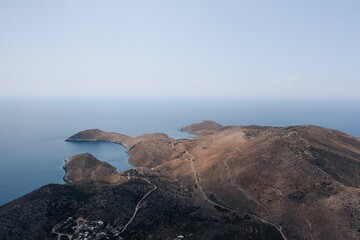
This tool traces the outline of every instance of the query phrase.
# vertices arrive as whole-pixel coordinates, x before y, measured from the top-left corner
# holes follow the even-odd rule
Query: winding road
[[[189,158],[191,167],[196,185],[197,185],[199,190],[203,196],[204,200],[216,206],[226,210],[238,213],[243,214],[237,210],[228,208],[209,199],[205,192],[204,192],[202,187],[198,179],[198,175],[195,170],[193,162],[194,162],[194,157],[187,151],[185,152]],[[263,223],[268,224],[276,228],[281,235],[283,239],[284,240],[288,240],[287,238],[282,231],[282,227],[277,225],[274,223],[266,220],[262,218],[255,215],[249,214],[248,215],[258,220]],[[228,164],[226,163],[225,163],[226,165]]]
[[[120,234],[124,232],[132,222],[134,219],[139,210],[140,209],[145,205],[144,201],[153,191],[157,190],[157,186],[153,184],[148,180],[146,179],[142,179],[142,180],[147,182],[148,183],[154,187],[146,193],[140,200],[137,204],[136,206],[133,214],[129,221],[128,221],[122,229],[120,233]]]
[[[115,236],[118,236],[125,231],[128,227],[133,221],[137,214],[140,209],[145,206],[145,199],[154,191],[158,189],[158,187],[147,179],[140,179],[142,180],[153,186],[153,188],[148,191],[139,201],[136,206],[133,214],[129,221],[122,227],[115,227],[114,229],[116,233]],[[65,222],[61,221],[53,227],[51,233],[57,235],[57,239],[60,240],[62,236],[65,236],[70,240],[74,239],[72,234],[62,233],[57,231],[58,228],[62,226],[59,226]],[[77,227],[79,227],[79,220],[83,221],[88,222],[87,220],[82,218],[78,218],[76,221]],[[121,231],[120,231],[116,229],[121,229]]]
[[[191,167],[195,181],[196,184],[199,190],[203,196],[203,197],[206,202],[210,202],[210,203],[223,209],[225,209],[229,211],[233,211],[233,210],[217,203],[209,199],[208,197],[203,190],[202,187],[199,182],[197,176],[197,174],[194,168],[193,164],[194,158],[187,151],[185,152],[189,157],[189,159]]]
[[[58,236],[57,240],[61,240],[61,237],[64,236],[65,236],[70,240],[72,239],[73,235],[69,234],[68,234],[57,232],[57,230],[55,230],[59,225],[63,223],[63,221],[60,222],[53,227],[51,232],[52,234],[56,234]]]
[[[238,185],[232,176],[230,168],[227,161],[232,157],[234,156],[232,154],[231,156],[225,159],[224,162],[225,165],[228,173],[228,178],[229,176],[230,183],[234,188],[240,192],[247,198],[251,201],[255,203],[255,205],[259,206],[261,208],[270,216],[271,214],[268,208],[267,208],[259,202],[249,194],[240,186]]]

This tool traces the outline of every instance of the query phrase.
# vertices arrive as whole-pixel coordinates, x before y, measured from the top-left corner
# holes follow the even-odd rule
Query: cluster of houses
[[[73,237],[74,240],[76,239],[81,240],[97,240],[108,239],[106,232],[107,232],[107,229],[102,220],[94,221],[89,221],[80,218],[75,222],[77,222],[76,226],[73,226],[72,228],[74,232]]]
[[[99,220],[97,221],[89,221],[83,218],[77,218],[75,221],[74,219],[70,217],[65,221],[58,225],[56,229],[57,232],[62,235],[71,236],[71,239],[76,240],[100,240],[109,239],[109,238],[106,233],[108,232],[109,228],[109,226],[105,226],[103,221]]]

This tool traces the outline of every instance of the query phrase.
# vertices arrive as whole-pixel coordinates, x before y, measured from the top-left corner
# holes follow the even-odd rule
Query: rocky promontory
[[[65,140],[68,141],[105,141],[112,142],[120,144],[125,144],[125,142],[131,138],[127,136],[122,134],[112,132],[108,132],[102,131],[98,129],[89,129],[77,133]]]
[[[89,153],[78,154],[67,159],[65,163],[64,168],[66,172],[64,179],[68,183],[77,185],[82,184],[94,182],[100,182],[109,183],[112,181],[112,177],[117,174],[116,168],[106,162],[97,159]]]
[[[223,126],[213,121],[208,120],[198,123],[194,123],[179,129],[181,131],[196,135],[203,135],[212,134],[221,130],[222,127]]]

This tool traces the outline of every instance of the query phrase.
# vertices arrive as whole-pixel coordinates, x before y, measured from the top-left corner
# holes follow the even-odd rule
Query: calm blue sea
[[[91,128],[97,128],[107,131],[112,131],[134,136],[146,133],[163,132],[175,138],[186,137],[186,134],[180,132],[176,129],[188,124],[208,119],[216,121],[224,125],[262,125],[283,126],[305,124],[312,124],[341,130],[360,137],[360,101],[340,100],[312,100],[226,99],[163,99],[99,98],[10,98],[0,97],[0,205],[8,202],[39,187],[49,183],[63,183],[64,172],[62,167],[66,158],[75,154],[89,152],[100,159],[107,161],[121,171],[132,167],[127,163],[128,157],[122,146],[111,143],[79,143],[65,142],[64,140],[78,131]]]

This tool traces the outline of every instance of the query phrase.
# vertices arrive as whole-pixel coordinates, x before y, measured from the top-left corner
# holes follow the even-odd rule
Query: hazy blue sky
[[[354,0],[284,0],[210,1],[182,0],[174,1],[130,0],[126,1],[56,0],[22,0],[0,0],[0,95],[12,95],[147,96],[167,96],[186,97],[190,96],[245,97],[272,96],[317,97],[360,97],[360,0]]]

